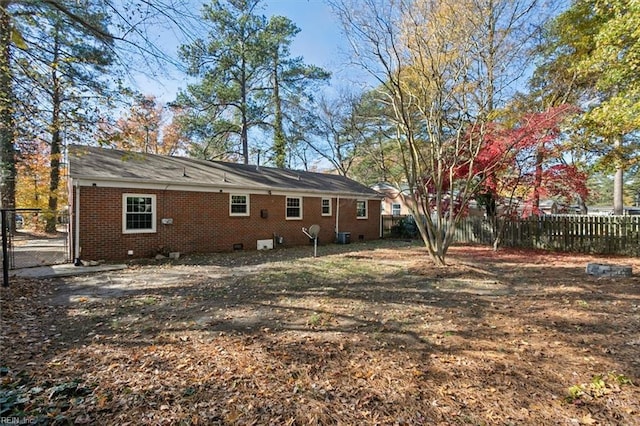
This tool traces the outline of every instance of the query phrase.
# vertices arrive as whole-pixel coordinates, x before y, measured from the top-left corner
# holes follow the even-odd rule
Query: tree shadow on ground
[[[638,387],[608,384],[608,398],[601,398],[585,386],[582,397],[567,401],[568,389],[614,371],[636,381],[640,375],[633,339],[638,337],[640,297],[635,277],[625,281],[594,281],[566,264],[546,264],[544,276],[519,261],[483,258],[474,254],[455,253],[455,264],[446,269],[429,267],[423,251],[412,245],[374,245],[359,251],[353,248],[317,259],[291,254],[287,260],[252,259],[234,254],[197,265],[140,266],[129,271],[99,275],[90,285],[107,287],[112,281],[132,282],[112,291],[98,291],[96,297],[76,282],[81,293],[71,300],[52,306],[51,299],[66,280],[54,281],[40,297],[41,312],[22,299],[11,321],[23,325],[38,315],[33,328],[10,334],[20,358],[11,358],[11,369],[29,368],[34,376],[56,381],[75,376],[88,383],[98,383],[82,411],[93,420],[130,420],[143,411],[150,414],[149,423],[164,417],[179,420],[200,412],[199,421],[248,424],[281,420],[285,423],[385,423],[402,418],[406,424],[530,423],[548,424],[589,415],[601,423],[623,424],[637,412]],[[37,336],[52,341],[48,347],[29,345]],[[222,272],[223,265],[238,265]]]

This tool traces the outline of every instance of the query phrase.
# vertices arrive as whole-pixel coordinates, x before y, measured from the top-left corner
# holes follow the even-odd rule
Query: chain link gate
[[[38,209],[2,209],[3,229],[3,270],[15,269],[69,263],[69,215],[67,210],[56,212],[49,212]],[[44,233],[46,218],[55,218],[55,232]]]

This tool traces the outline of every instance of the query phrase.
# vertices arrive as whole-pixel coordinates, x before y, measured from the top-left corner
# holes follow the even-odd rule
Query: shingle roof
[[[162,184],[183,186],[206,187],[235,190],[248,190],[305,192],[374,198],[380,198],[381,194],[364,185],[342,176],[336,175],[215,161],[132,152],[88,146],[70,145],[69,150],[69,174],[72,179],[117,182],[134,184]]]

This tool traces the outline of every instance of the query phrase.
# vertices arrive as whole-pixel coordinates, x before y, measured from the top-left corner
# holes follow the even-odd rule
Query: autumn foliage
[[[428,197],[430,201],[428,205],[432,213],[437,210],[434,194],[440,190],[447,194],[441,201],[440,213],[448,214],[453,201],[453,214],[464,213],[469,200],[464,200],[456,189],[463,181],[475,182],[477,199],[489,197],[503,205],[502,213],[513,215],[517,212],[524,216],[541,213],[540,201],[548,198],[569,204],[579,198],[583,200],[587,198],[588,190],[586,183],[587,175],[565,159],[562,123],[578,110],[567,104],[544,111],[525,114],[514,125],[492,122],[483,127],[468,131],[466,137],[470,142],[444,159],[448,162],[447,169],[452,172],[439,178],[424,175],[416,197]],[[480,146],[474,153],[470,150],[475,146]]]
[[[26,224],[39,230],[44,228],[44,221],[54,217],[57,213],[49,210],[50,184],[50,172],[51,168],[50,147],[46,141],[40,140],[18,143],[19,161],[17,165],[16,205],[20,208],[40,209],[40,213],[34,221]],[[53,195],[57,198],[59,207],[67,206],[67,187],[66,174],[63,169],[57,191]]]
[[[544,111],[526,114],[513,126],[507,126],[497,123],[490,123],[484,135],[484,142],[480,151],[473,161],[458,168],[457,174],[462,175],[469,173],[469,168],[482,179],[479,192],[492,195],[496,199],[502,199],[504,204],[510,204],[512,208],[516,199],[519,203],[521,215],[540,214],[540,199],[551,198],[570,203],[579,197],[584,200],[588,194],[586,183],[587,176],[573,164],[568,163],[564,156],[562,122],[578,110],[574,107],[567,104]]]
[[[128,151],[143,152],[164,155],[174,155],[186,150],[186,141],[175,119],[177,111],[173,111],[171,118],[165,108],[154,96],[140,96],[131,107],[128,112],[118,119],[115,125],[104,127],[103,131],[106,136],[106,143],[116,148]]]

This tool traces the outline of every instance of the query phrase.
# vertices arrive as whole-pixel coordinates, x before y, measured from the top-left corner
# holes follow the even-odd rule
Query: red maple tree
[[[586,184],[587,175],[574,165],[567,162],[563,142],[561,124],[568,117],[578,111],[574,106],[562,105],[542,112],[530,113],[522,116],[514,126],[506,126],[495,123],[490,124],[485,132],[483,146],[473,162],[461,166],[456,173],[469,173],[470,169],[482,179],[479,192],[501,202],[503,206],[502,214],[514,214],[516,210],[524,216],[541,214],[540,201],[548,197],[569,204],[578,197],[585,199],[589,193]]]

